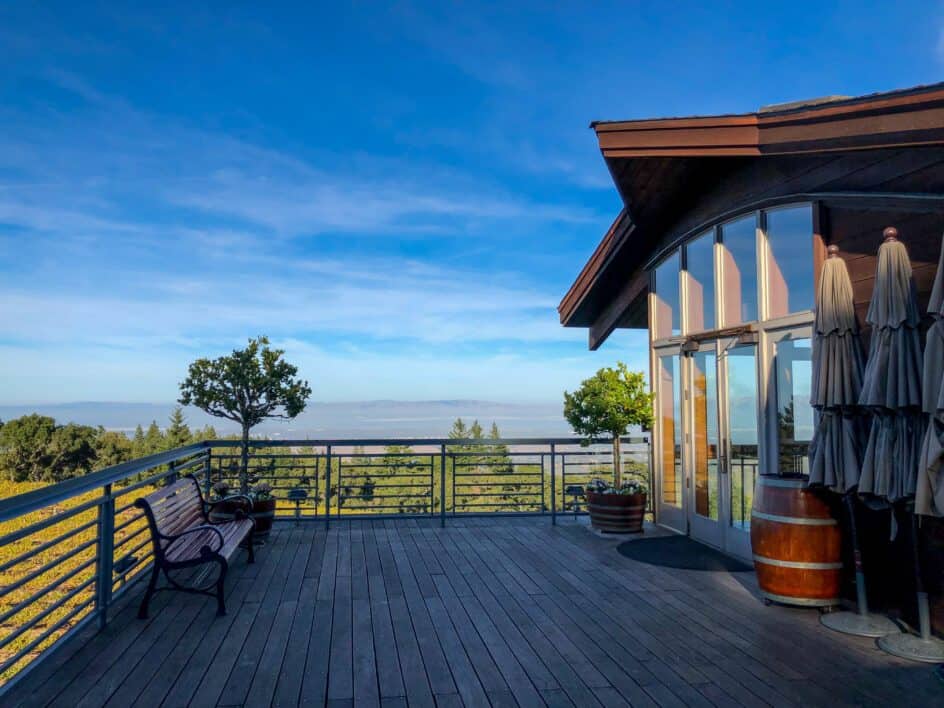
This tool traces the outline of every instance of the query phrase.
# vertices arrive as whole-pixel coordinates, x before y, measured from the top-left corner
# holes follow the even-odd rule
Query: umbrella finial
[[[897,228],[890,226],[885,228],[883,232],[884,242],[893,242],[898,240],[898,232]]]
[[[834,258],[838,257],[839,251],[839,247],[836,245],[830,245],[827,249],[827,253],[829,258]]]

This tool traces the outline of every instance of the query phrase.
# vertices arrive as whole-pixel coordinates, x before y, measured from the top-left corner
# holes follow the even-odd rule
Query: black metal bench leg
[[[220,569],[220,574],[216,584],[218,607],[217,616],[226,616],[226,611],[224,597],[224,587],[228,566],[227,562],[223,558],[219,559]]]
[[[254,563],[254,530],[250,529],[247,542],[248,542],[248,563]]]
[[[155,562],[149,583],[143,599],[139,608],[138,615],[138,619],[147,619],[149,614],[149,603],[155,591],[160,569],[159,565]]]

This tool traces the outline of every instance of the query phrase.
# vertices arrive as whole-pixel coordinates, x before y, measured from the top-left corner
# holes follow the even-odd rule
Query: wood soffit
[[[888,148],[944,145],[944,84],[855,98],[825,99],[779,107],[770,107],[751,114],[600,122],[592,123],[601,151],[625,205],[558,306],[562,325],[593,328],[590,344],[600,344],[607,335],[597,318],[605,317],[608,330],[617,318],[609,301],[611,294],[594,292],[595,284],[613,279],[607,268],[617,268],[636,283],[643,276],[636,258],[627,258],[625,244],[637,241],[642,252],[658,237],[658,228],[663,227],[667,208],[676,213],[693,199],[691,192],[712,181],[721,180],[742,161],[765,156],[822,154]]]

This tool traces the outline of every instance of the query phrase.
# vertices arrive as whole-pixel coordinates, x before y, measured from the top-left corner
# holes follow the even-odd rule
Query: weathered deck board
[[[614,540],[600,539],[569,519],[552,528],[546,519],[451,519],[445,530],[434,520],[343,521],[324,524],[278,525],[252,567],[235,559],[228,583],[228,616],[216,619],[214,602],[206,598],[159,592],[148,621],[136,620],[137,588],[115,608],[111,624],[101,633],[86,629],[3,700],[5,706],[359,706],[672,706],[931,705],[944,703],[944,692],[929,668],[888,657],[867,640],[835,634],[819,626],[815,612],[762,606],[751,575],[688,571],[641,564],[616,554]]]

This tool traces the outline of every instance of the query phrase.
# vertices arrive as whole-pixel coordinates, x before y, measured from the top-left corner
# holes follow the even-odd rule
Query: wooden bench
[[[135,501],[135,506],[142,509],[148,521],[153,543],[154,563],[148,587],[139,609],[138,618],[147,618],[149,603],[154,593],[160,589],[174,589],[186,592],[216,596],[218,604],[218,615],[225,615],[223,589],[229,561],[243,542],[247,541],[249,563],[254,562],[253,545],[254,522],[249,516],[252,506],[251,500],[244,496],[227,497],[227,501],[244,503],[245,509],[238,509],[234,520],[215,524],[209,521],[198,481],[191,474],[163,488]],[[191,568],[212,563],[219,564],[219,575],[216,581],[200,587],[201,578],[191,587],[183,585],[170,575],[170,571]],[[157,582],[162,571],[170,585],[158,589]]]

